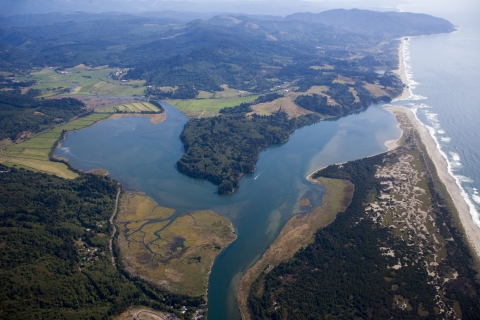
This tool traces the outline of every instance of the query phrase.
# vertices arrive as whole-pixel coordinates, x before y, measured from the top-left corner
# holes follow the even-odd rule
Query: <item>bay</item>
[[[208,297],[209,319],[239,319],[239,314],[236,304],[236,293],[241,274],[256,261],[276,237],[286,221],[299,211],[297,202],[308,191],[315,195],[312,200],[314,205],[320,205],[324,189],[309,183],[305,177],[314,170],[331,164],[349,161],[377,154],[386,150],[385,141],[398,138],[400,134],[395,117],[378,105],[373,105],[365,111],[329,121],[325,121],[296,130],[286,143],[261,149],[256,171],[243,177],[240,188],[232,195],[218,195],[214,185],[206,181],[193,179],[179,173],[174,166],[183,153],[183,148],[179,137],[187,118],[170,105],[164,104],[167,111],[167,120],[154,126],[147,117],[129,117],[103,121],[91,127],[78,131],[68,133],[66,139],[56,151],[55,155],[67,158],[76,168],[86,171],[96,168],[106,168],[112,177],[129,189],[143,191],[160,205],[176,209],[175,215],[191,210],[210,209],[227,217],[234,225],[238,238],[217,257],[210,276]]]

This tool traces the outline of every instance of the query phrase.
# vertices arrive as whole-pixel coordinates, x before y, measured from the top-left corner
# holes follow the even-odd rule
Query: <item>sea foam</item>
[[[404,40],[403,52],[402,52],[408,88],[410,96],[402,100],[412,102],[405,103],[412,111],[419,122],[426,127],[430,135],[435,142],[437,148],[441,155],[446,160],[448,174],[452,176],[460,190],[461,195],[466,202],[469,208],[469,212],[475,224],[480,228],[480,223],[479,214],[472,200],[474,200],[476,204],[480,204],[480,197],[478,194],[478,190],[474,188],[473,194],[469,195],[461,183],[473,183],[471,178],[461,175],[454,174],[454,171],[462,165],[459,154],[455,153],[450,153],[451,158],[443,151],[439,141],[443,143],[447,143],[451,141],[450,137],[437,137],[437,135],[446,135],[445,131],[441,126],[437,114],[431,111],[435,108],[425,103],[418,103],[415,101],[426,100],[429,98],[413,92],[417,87],[420,84],[414,80],[414,75],[411,64],[411,58],[409,49],[411,42],[411,38]],[[419,112],[424,117],[428,124],[419,119]]]

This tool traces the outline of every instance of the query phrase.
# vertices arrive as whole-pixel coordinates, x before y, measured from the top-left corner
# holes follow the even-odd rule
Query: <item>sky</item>
[[[26,13],[41,13],[57,11],[63,12],[76,11],[104,12],[108,11],[137,12],[170,10],[181,11],[212,12],[223,12],[279,15],[284,16],[296,12],[318,12],[334,8],[355,8],[388,11],[397,10],[426,13],[446,18],[453,18],[464,12],[479,13],[480,0],[300,0],[194,0],[71,0],[0,0],[0,14],[6,15]]]

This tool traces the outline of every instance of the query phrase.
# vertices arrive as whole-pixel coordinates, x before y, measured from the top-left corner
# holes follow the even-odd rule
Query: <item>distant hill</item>
[[[335,66],[336,72],[349,69],[348,74],[364,77],[366,72],[373,75],[375,66],[393,70],[397,63],[398,44],[394,40],[400,37],[450,32],[456,29],[451,23],[443,19],[421,14],[340,9],[316,13],[298,13],[286,17],[219,14],[215,16],[203,15],[203,19],[196,19],[187,23],[178,22],[179,13],[153,13],[141,15],[72,13],[6,17],[0,20],[0,68],[7,70],[27,70],[34,66],[54,66],[71,67],[81,64],[92,66],[106,65],[130,68],[125,79],[145,79],[149,85],[166,86],[186,86],[192,90],[219,91],[224,83],[235,89],[258,93],[265,92],[282,83],[296,81],[301,78],[310,84],[319,73],[309,67],[326,65]],[[193,19],[195,14],[187,15],[183,18]],[[374,83],[376,76],[367,76]]]
[[[425,14],[402,12],[382,12],[354,9],[349,10],[341,9],[337,9],[316,13],[295,13],[284,18],[284,21],[298,20],[306,22],[323,24],[358,33],[379,36],[393,37],[425,35],[451,32],[455,30],[454,25],[445,19],[435,17]]]

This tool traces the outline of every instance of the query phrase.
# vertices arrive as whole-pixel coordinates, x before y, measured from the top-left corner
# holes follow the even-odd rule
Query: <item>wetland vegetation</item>
[[[270,271],[280,263],[288,261],[296,252],[305,247],[314,241],[314,235],[317,230],[325,227],[335,220],[337,214],[344,211],[351,201],[355,187],[347,180],[320,178],[311,181],[324,187],[325,193],[322,199],[322,204],[313,209],[308,198],[308,194],[304,195],[299,202],[300,207],[307,211],[295,215],[288,221],[276,239],[258,261],[244,273],[240,281],[237,299],[240,311],[243,319],[249,318],[248,304],[247,300],[251,289],[252,283],[260,276]]]
[[[120,210],[116,223],[119,228],[118,242],[122,261],[127,271],[171,291],[206,298],[207,282],[214,259],[221,251],[225,247],[236,238],[231,223],[225,218],[211,211],[195,211],[186,213],[176,217],[172,216],[175,210],[160,207],[149,197],[136,193],[125,193],[122,198]]]

